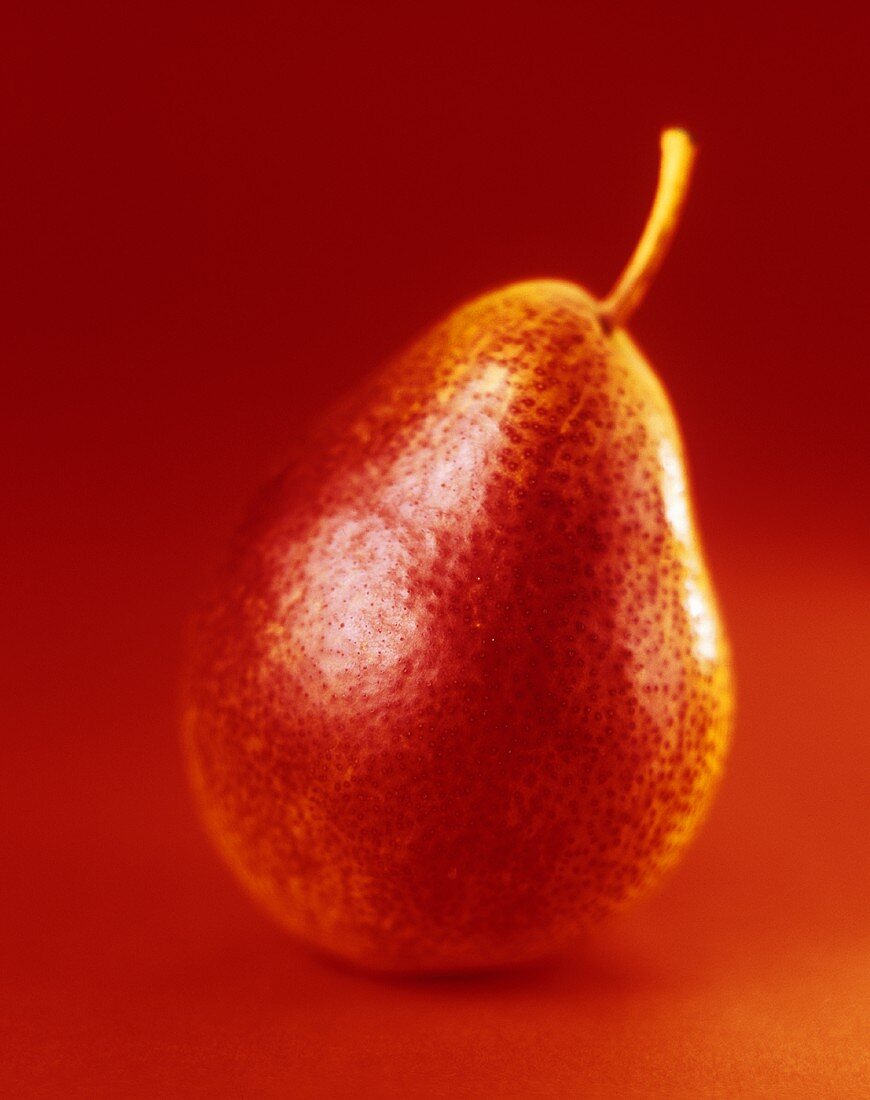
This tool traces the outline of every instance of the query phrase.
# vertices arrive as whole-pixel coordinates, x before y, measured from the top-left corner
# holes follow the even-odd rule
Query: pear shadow
[[[527,995],[590,999],[599,996],[607,999],[625,997],[671,986],[671,975],[634,949],[614,949],[591,940],[539,959],[514,965],[427,973],[381,972],[356,966],[348,961],[314,950],[312,955],[326,971],[385,989],[421,996],[433,994],[443,997],[452,995],[461,999],[494,995],[523,997]]]
[[[580,1005],[611,1004],[674,988],[679,982],[679,974],[633,945],[590,938],[552,956],[514,966],[422,974],[369,970],[292,938],[279,929],[261,928],[259,932],[238,930],[207,945],[185,964],[164,975],[164,980],[181,984],[191,994],[209,997],[229,997],[290,1008],[301,1003],[325,1003],[350,996],[359,1001],[383,1002],[385,997],[395,1003],[429,1001],[444,1005],[500,999]]]

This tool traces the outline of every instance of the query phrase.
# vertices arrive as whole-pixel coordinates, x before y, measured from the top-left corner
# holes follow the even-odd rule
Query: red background
[[[7,7],[2,42],[3,166],[2,241],[4,718],[0,837],[2,875],[0,1092],[14,1096],[756,1096],[863,1096],[870,1087],[870,969],[867,478],[867,22],[858,5],[833,2],[823,8],[763,4],[402,6],[76,4],[57,14]],[[305,421],[384,356],[465,297],[511,280],[548,273],[606,292],[634,245],[654,190],[660,127],[685,124],[701,142],[694,189],[674,250],[631,328],[669,387],[686,433],[702,527],[736,649],[742,712],[728,775],[706,830],[665,890],[553,967],[483,981],[379,982],[323,964],[275,930],[241,895],[202,839],[187,798],[177,746],[176,695],[184,622],[247,499]]]

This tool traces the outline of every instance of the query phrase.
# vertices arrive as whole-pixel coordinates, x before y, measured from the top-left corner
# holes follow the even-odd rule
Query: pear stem
[[[638,306],[663,261],[676,230],[686,198],[696,151],[692,138],[684,129],[669,128],[661,134],[661,157],[658,184],[652,208],[640,239],[628,263],[608,296],[601,301],[598,315],[607,329],[623,324]]]

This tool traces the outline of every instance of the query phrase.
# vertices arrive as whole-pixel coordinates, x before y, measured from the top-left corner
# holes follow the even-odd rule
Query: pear
[[[251,895],[286,928],[316,947],[367,968],[407,972],[454,971],[512,964],[551,953],[656,884],[695,834],[721,771],[733,714],[729,652],[692,516],[680,431],[663,387],[623,327],[664,255],[685,197],[694,150],[683,130],[663,133],[660,187],[641,242],[611,295],[601,301],[570,282],[546,279],[513,284],[461,306],[372,376],[314,429],[284,473],[261,496],[236,542],[221,593],[195,626],[186,697],[183,739],[195,796],[213,842]]]

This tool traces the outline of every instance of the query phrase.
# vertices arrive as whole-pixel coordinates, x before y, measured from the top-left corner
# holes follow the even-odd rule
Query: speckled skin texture
[[[678,429],[661,385],[624,332],[605,333],[589,296],[566,282],[540,281],[509,286],[459,309],[381,371],[327,418],[261,498],[238,538],[221,597],[197,624],[187,695],[185,742],[194,788],[211,837],[249,891],[285,926],[316,946],[368,967],[403,971],[452,970],[513,963],[549,953],[656,883],[693,834],[720,773],[731,721],[731,686],[727,646],[692,523]]]

